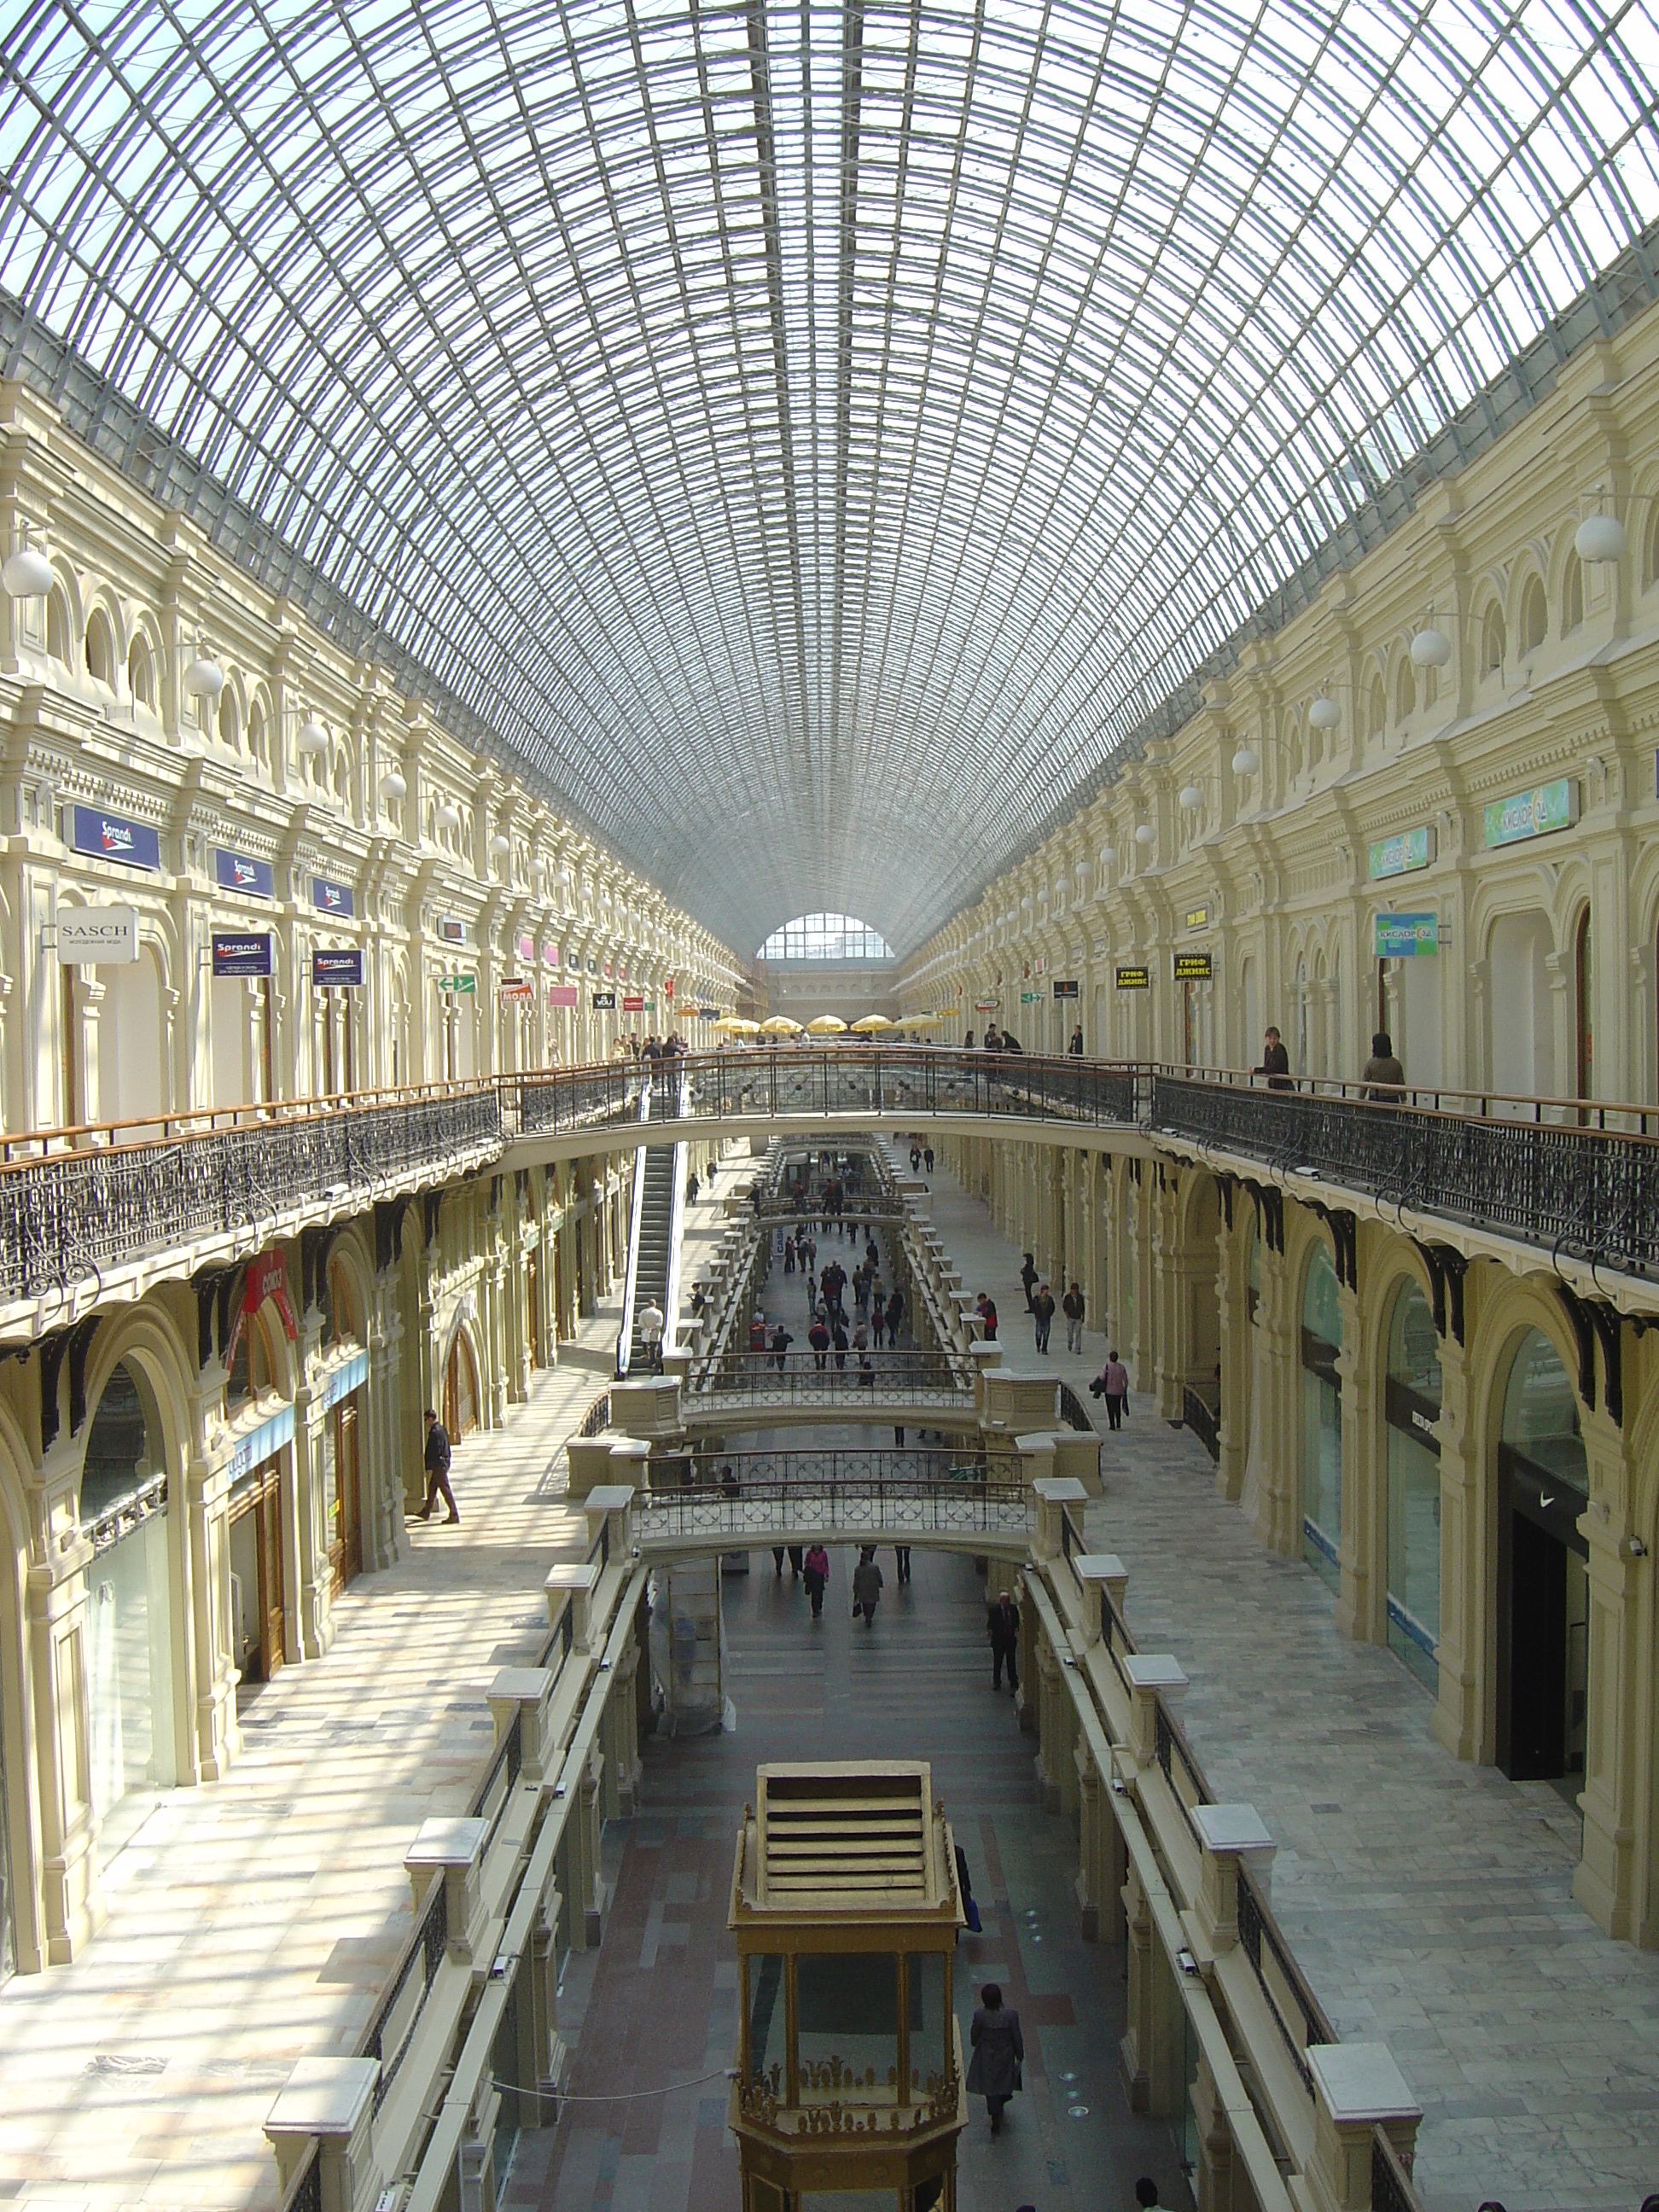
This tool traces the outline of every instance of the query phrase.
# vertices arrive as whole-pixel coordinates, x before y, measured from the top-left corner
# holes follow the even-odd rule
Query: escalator
[[[617,1343],[617,1376],[642,1376],[649,1370],[650,1358],[640,1333],[638,1316],[653,1302],[665,1316],[665,1340],[673,1346],[689,1146],[683,1141],[641,1146],[636,1155],[623,1328]],[[642,1120],[674,1120],[682,1110],[680,1077],[672,1073],[653,1078],[642,1103]]]

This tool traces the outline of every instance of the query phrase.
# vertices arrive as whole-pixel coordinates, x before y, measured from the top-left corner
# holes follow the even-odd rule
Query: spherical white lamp
[[[1452,658],[1451,642],[1444,633],[1431,623],[1412,638],[1408,654],[1413,666],[1420,670],[1444,668]]]
[[[1099,858],[1103,866],[1109,867],[1115,863],[1117,856],[1115,844],[1109,841],[1099,848]]]
[[[1340,710],[1336,702],[1327,696],[1322,695],[1314,699],[1309,708],[1309,721],[1312,726],[1322,731],[1332,731],[1339,726],[1340,720]]]
[[[435,811],[435,818],[439,827],[447,830],[459,830],[460,823],[459,811],[452,801],[444,800],[440,802]]]
[[[222,668],[204,653],[201,653],[188,664],[184,675],[184,688],[187,696],[202,700],[210,708],[221,696],[226,679]]]
[[[1155,830],[1151,823],[1143,822],[1135,828],[1134,836],[1136,843],[1143,848],[1150,848],[1155,842]]]
[[[395,768],[391,768],[380,777],[380,790],[383,798],[392,803],[400,802],[406,794],[408,787],[404,776]]]
[[[1194,782],[1189,782],[1180,790],[1179,800],[1182,806],[1188,811],[1195,811],[1202,806],[1204,797],[1203,789]]]
[[[0,568],[0,579],[8,595],[15,599],[44,596],[51,591],[55,576],[49,559],[41,549],[26,544],[9,556]]]
[[[1233,756],[1231,764],[1235,774],[1242,777],[1254,775],[1260,765],[1259,755],[1249,744],[1241,744]]]
[[[510,839],[498,830],[489,836],[488,848],[491,855],[498,857],[506,855],[510,850]]]
[[[298,748],[301,755],[310,757],[325,757],[331,748],[327,731],[315,718],[307,718],[300,727],[297,739]]]
[[[1575,549],[1581,561],[1589,562],[1611,562],[1621,559],[1626,549],[1626,533],[1624,526],[1613,515],[1597,514],[1588,518],[1578,526],[1574,541]]]

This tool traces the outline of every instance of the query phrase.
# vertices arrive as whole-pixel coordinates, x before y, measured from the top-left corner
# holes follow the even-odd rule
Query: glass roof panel
[[[55,0],[0,0],[0,287],[218,480],[212,526],[244,543],[240,501],[623,852],[733,944],[755,943],[805,898],[860,914],[902,950],[963,901],[1194,668],[1639,235],[1659,211],[1653,79],[1659,2],[1241,0],[817,0],[722,6],[648,0],[270,0],[256,15],[231,0],[64,9]]]

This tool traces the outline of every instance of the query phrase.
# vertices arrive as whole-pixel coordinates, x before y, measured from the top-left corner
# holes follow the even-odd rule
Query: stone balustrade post
[[[1201,1844],[1200,1876],[1194,1917],[1201,1940],[1213,1956],[1231,1949],[1238,1941],[1237,1912],[1238,1869],[1241,1858],[1265,1873],[1275,1846],[1255,1806],[1241,1802],[1196,1806],[1190,1817]]]
[[[308,2057],[296,2062],[264,2121],[264,2132],[276,2154],[279,2175],[278,2198],[285,2197],[314,2140],[319,2145],[321,2212],[369,2212],[382,2187],[373,2145],[374,2094],[381,2068],[374,2057]]]
[[[518,1715],[520,1721],[520,1767],[525,1778],[539,1784],[547,1778],[548,1766],[557,1756],[558,1747],[552,1738],[549,1724],[550,1692],[556,1678],[552,1670],[540,1668],[506,1668],[499,1669],[489,1687],[489,1698],[498,1744]]]
[[[1108,1607],[1122,1620],[1127,1596],[1127,1569],[1117,1554],[1084,1553],[1074,1558],[1072,1563],[1078,1583],[1086,1590],[1097,1591],[1097,1601],[1085,1609],[1085,1645],[1091,1645],[1106,1635]]]
[[[1157,1755],[1156,1722],[1158,1695],[1176,1692],[1185,1686],[1188,1679],[1173,1656],[1166,1654],[1128,1654],[1120,1662],[1131,1692],[1131,1724],[1128,1747],[1139,1767],[1152,1764]]]
[[[441,1879],[447,1888],[447,1949],[451,1954],[470,1963],[483,1932],[487,1915],[481,1877],[489,1822],[480,1817],[434,1816],[423,1822],[404,1862],[410,1881],[414,1913],[418,1922],[433,1883]]]
[[[1311,2045],[1307,2054],[1316,2095],[1314,2150],[1304,2177],[1316,2212],[1372,2212],[1372,2136],[1380,2124],[1409,2172],[1421,2111],[1386,2045],[1374,2041]]]
[[[602,1571],[599,1563],[583,1559],[556,1562],[545,1577],[544,1587],[550,1626],[555,1627],[568,1606],[574,1615],[574,1644],[586,1651],[590,1648],[592,1632],[592,1601]]]

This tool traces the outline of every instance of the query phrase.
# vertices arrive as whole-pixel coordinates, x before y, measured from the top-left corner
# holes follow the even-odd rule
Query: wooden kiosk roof
[[[930,1767],[925,1761],[775,1764],[757,1769],[757,1806],[746,1811],[734,1880],[732,1925],[762,1920],[818,1921],[845,1916],[948,1922],[954,1927],[959,1917],[953,1854],[943,1808],[933,1802]]]

